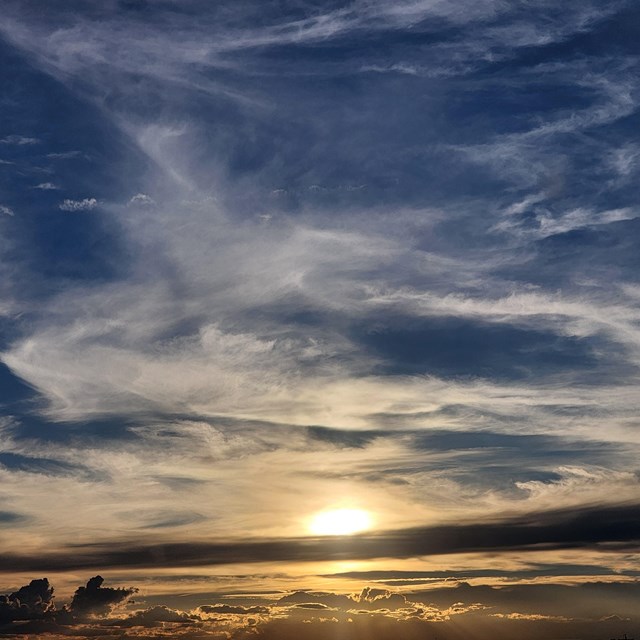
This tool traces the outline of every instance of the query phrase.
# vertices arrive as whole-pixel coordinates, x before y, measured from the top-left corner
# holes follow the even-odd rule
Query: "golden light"
[[[357,533],[370,529],[372,525],[372,518],[368,512],[360,509],[336,509],[318,513],[313,517],[309,525],[309,529],[313,534],[327,536],[351,535]]]

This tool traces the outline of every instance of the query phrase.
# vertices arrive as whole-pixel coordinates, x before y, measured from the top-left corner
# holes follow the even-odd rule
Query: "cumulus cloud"
[[[155,205],[155,201],[151,197],[143,193],[139,193],[131,197],[129,201],[129,205],[147,206],[151,206]]]
[[[85,586],[78,587],[69,606],[69,610],[75,615],[81,615],[92,614],[99,615],[107,613],[117,605],[125,601],[138,591],[134,588],[122,588],[102,587],[104,579],[99,575],[90,579]]]
[[[508,585],[495,587],[453,583],[438,585],[426,590],[399,593],[368,586],[356,595],[332,592],[293,592],[282,596],[253,594],[249,597],[233,596],[238,605],[218,602],[189,611],[158,605],[124,614],[106,608],[100,617],[88,616],[86,610],[75,611],[71,606],[57,611],[52,602],[53,590],[46,579],[36,580],[0,600],[0,633],[58,634],[91,637],[97,635],[109,637],[126,629],[127,636],[148,637],[151,630],[161,630],[173,637],[232,638],[279,638],[298,637],[303,630],[305,637],[322,638],[330,631],[345,637],[361,637],[366,628],[366,638],[378,640],[400,633],[401,637],[418,638],[435,631],[446,638],[460,625],[481,625],[496,637],[511,637],[516,629],[528,637],[541,637],[560,623],[588,638],[582,630],[596,627],[595,633],[601,635],[622,622],[634,624],[637,620],[637,582],[589,582],[579,585],[565,585],[542,583]],[[558,614],[558,608],[564,608],[566,615]],[[88,582],[98,583],[98,576]]]
[[[94,209],[98,204],[97,200],[94,198],[85,198],[81,200],[64,199],[62,203],[59,204],[59,209],[70,212],[85,211]]]
[[[0,205],[0,213],[13,217],[15,215],[14,210],[9,207],[5,205]]]
[[[53,600],[53,594],[54,590],[46,578],[33,580],[27,585],[8,595],[0,595],[0,624],[13,621],[37,619],[45,617],[55,611],[55,606]]]

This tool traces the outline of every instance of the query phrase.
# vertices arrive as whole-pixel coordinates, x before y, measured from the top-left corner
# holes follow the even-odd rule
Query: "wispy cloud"
[[[433,580],[452,578],[450,563],[479,571],[500,559],[505,575],[469,574],[469,581],[518,580],[518,565],[539,562],[551,579],[584,577],[577,565],[627,571],[637,544],[637,423],[640,364],[637,175],[638,65],[628,3],[520,3],[422,0],[395,2],[181,3],[107,2],[51,11],[9,0],[1,31],[33,97],[12,110],[9,131],[33,132],[34,138],[9,134],[3,141],[3,199],[14,207],[0,206],[0,292],[3,298],[0,349],[0,492],[6,571],[91,569],[177,573],[180,568],[259,564],[269,588],[278,589],[277,566],[311,581],[308,563],[353,561],[406,570],[428,557]],[[512,605],[497,610],[489,588],[475,601],[476,583],[433,596],[363,592],[318,596],[313,588],[261,603],[226,600],[179,611],[151,600],[138,611],[106,611],[104,620],[85,621],[88,633],[122,634],[157,628],[206,633],[215,621],[225,633],[300,636],[305,619],[319,635],[335,620],[406,625],[381,637],[425,637],[425,625],[472,619],[545,630],[571,622],[557,611]],[[375,531],[350,539],[309,539],[308,523],[316,512],[349,507],[369,510]],[[73,113],[73,126],[62,132],[41,105]],[[72,215],[51,215],[51,193],[63,185],[53,206]],[[83,588],[108,596],[96,582]]]
[[[38,139],[33,137],[29,137],[15,134],[13,134],[0,139],[0,144],[3,145],[28,146],[34,145],[39,143],[41,141]]]
[[[47,154],[46,157],[50,159],[59,160],[63,160],[77,158],[83,155],[81,151],[77,150],[70,150],[72,151],[60,152],[52,152]]]
[[[37,185],[36,185],[32,188],[43,190],[58,190],[59,186],[51,182],[44,182]]]

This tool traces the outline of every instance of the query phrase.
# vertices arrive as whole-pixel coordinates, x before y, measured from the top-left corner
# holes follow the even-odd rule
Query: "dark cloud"
[[[196,618],[186,613],[174,610],[164,606],[156,606],[151,608],[133,613],[125,618],[109,621],[109,625],[126,628],[131,627],[150,627],[163,626],[164,623],[183,624],[192,624]]]
[[[304,609],[314,609],[321,610],[325,609],[349,611],[355,610],[364,611],[393,611],[406,608],[410,606],[405,596],[401,594],[392,592],[386,589],[381,589],[373,587],[365,587],[358,595],[347,595],[328,592],[312,592],[300,591],[284,596],[277,601],[276,606],[293,606]]]
[[[0,527],[5,526],[11,526],[15,524],[24,522],[28,520],[28,518],[22,514],[10,511],[0,511]]]
[[[354,602],[352,598],[346,595],[327,592],[313,592],[299,591],[284,596],[278,600],[277,605],[282,606],[319,605],[326,608],[347,609],[353,606]]]
[[[317,441],[330,444],[338,447],[355,448],[363,448],[370,444],[375,440],[386,435],[382,432],[370,431],[357,431],[345,429],[344,430],[319,426],[312,426],[307,429],[310,437]]]
[[[69,609],[74,615],[97,614],[103,614],[108,612],[116,605],[124,601],[137,592],[137,588],[120,588],[102,587],[104,579],[99,575],[90,579],[85,586],[78,587],[70,604]]]
[[[640,575],[640,571],[614,571],[611,567],[602,565],[562,564],[534,564],[529,567],[516,570],[483,568],[479,569],[438,570],[431,571],[389,570],[355,571],[327,574],[323,577],[339,577],[398,586],[433,582],[444,580],[463,580],[475,578],[502,578],[520,580],[524,580],[548,576],[608,576],[614,574],[632,576]]]
[[[0,623],[23,620],[29,620],[43,618],[55,611],[55,606],[53,600],[53,594],[54,590],[46,578],[33,580],[27,585],[8,595],[0,595]]]
[[[406,591],[402,594],[366,587],[360,594],[347,596],[326,592],[296,592],[281,599],[279,603],[297,603],[285,610],[287,615],[278,614],[252,630],[256,637],[281,640],[295,637],[316,638],[337,637],[351,639],[387,640],[398,637],[409,638],[440,637],[455,640],[471,637],[513,638],[570,637],[590,638],[622,637],[622,628],[632,631],[639,622],[636,604],[640,582],[594,582],[578,585],[546,584],[527,584],[496,587],[455,584],[422,591]],[[249,637],[238,631],[240,638]]]
[[[218,614],[223,615],[227,614],[238,615],[252,615],[267,614],[271,611],[269,607],[261,606],[250,606],[248,607],[223,604],[215,604],[213,605],[203,605],[197,608],[202,613],[215,615]]]
[[[188,491],[194,487],[205,483],[205,481],[201,479],[182,476],[155,476],[153,480],[162,484],[174,491]]]
[[[40,579],[3,598],[2,604],[15,603],[11,613],[0,618],[0,635],[31,634],[54,634],[79,637],[111,637],[126,629],[128,636],[155,637],[152,630],[159,629],[177,638],[294,638],[296,632],[306,638],[333,637],[376,640],[389,640],[396,637],[419,638],[437,632],[438,637],[461,640],[473,630],[477,637],[507,638],[516,635],[527,638],[564,636],[565,631],[574,637],[599,638],[604,633],[615,635],[616,625],[624,624],[631,628],[640,622],[637,611],[640,582],[592,582],[576,585],[537,583],[496,586],[474,586],[464,583],[435,587],[427,590],[399,593],[369,586],[354,595],[329,592],[300,591],[287,594],[276,600],[272,597],[252,594],[248,605],[217,603],[201,606],[190,612],[159,605],[121,616],[105,609],[101,617],[74,614],[72,607],[56,611],[52,601],[53,590],[46,579]],[[91,591],[101,589],[100,576],[89,581]]]
[[[466,604],[479,603],[491,608],[492,612],[517,612],[553,616],[570,616],[575,618],[598,619],[614,612],[629,614],[636,610],[635,604],[640,596],[640,581],[608,582],[603,581],[569,585],[536,583],[528,584],[514,584],[502,586],[474,585],[463,583],[420,591],[413,591],[408,597],[413,601],[445,610],[458,603]]]
[[[354,560],[387,557],[401,558],[491,550],[616,549],[631,551],[640,548],[640,507],[634,503],[614,506],[600,505],[566,510],[548,511],[484,522],[457,524],[405,529],[373,534],[342,537],[280,539],[276,540],[209,543],[174,543],[150,545],[117,542],[74,547],[73,553],[43,554],[36,557],[7,554],[1,560],[0,569],[14,571],[80,569],[99,567],[153,567],[160,563],[164,566],[197,566],[288,561]],[[83,589],[81,598],[91,602],[91,594],[97,592],[99,598],[102,594],[96,577],[90,588]],[[115,597],[127,591],[106,589],[105,598]]]

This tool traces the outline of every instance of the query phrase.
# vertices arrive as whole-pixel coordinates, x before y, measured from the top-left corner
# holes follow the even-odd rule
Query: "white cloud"
[[[640,148],[634,144],[628,144],[614,150],[609,154],[608,162],[614,171],[622,177],[627,177],[634,173],[638,167],[640,159]]]
[[[85,198],[81,200],[66,199],[61,203],[59,205],[59,209],[70,212],[85,211],[94,209],[98,204],[97,200],[94,198]]]
[[[67,159],[71,159],[79,157],[83,154],[77,150],[71,150],[73,151],[61,152],[56,152],[48,153],[46,157],[50,159],[54,159],[55,160],[60,159],[62,160]]]
[[[543,214],[538,217],[539,225],[540,225],[538,235],[544,237],[594,225],[607,224],[621,221],[634,219],[638,217],[637,212],[630,208],[624,208],[605,211],[600,212],[579,208],[570,211],[561,216],[555,218],[548,215]]]
[[[0,213],[11,216],[15,215],[13,210],[9,207],[5,205],[0,205]]]
[[[58,190],[59,188],[57,185],[51,182],[44,182],[34,186],[33,188],[43,190]]]
[[[553,214],[542,205],[533,206],[545,199],[543,195],[533,195],[508,207],[503,213],[505,218],[493,226],[492,230],[510,233],[520,238],[538,239],[579,229],[634,219],[638,218],[638,212],[630,207],[601,211],[584,208],[578,208],[557,214]],[[530,207],[534,210],[537,226],[533,227],[528,219],[516,217],[530,211]]]
[[[536,502],[540,509],[550,509],[572,505],[605,503],[613,494],[619,502],[632,501],[637,497],[638,479],[634,471],[618,471],[608,468],[592,466],[588,467],[568,466],[563,466],[552,469],[557,479],[546,481],[533,480],[521,482],[514,482],[516,486],[529,494],[529,499]]]
[[[0,144],[8,145],[23,146],[28,146],[36,144],[40,142],[40,140],[36,138],[19,135],[10,135],[4,138],[0,139]]]
[[[151,197],[143,193],[139,193],[130,198],[129,203],[131,205],[147,206],[151,206],[155,205],[155,201]]]

